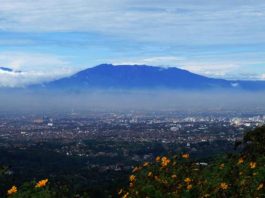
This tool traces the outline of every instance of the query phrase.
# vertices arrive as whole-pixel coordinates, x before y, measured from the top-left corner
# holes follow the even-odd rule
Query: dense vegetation
[[[109,180],[103,180],[109,182],[109,186],[118,193],[113,197],[162,197],[231,197],[265,197],[265,144],[265,127],[261,127],[246,133],[242,142],[237,142],[235,146],[240,152],[235,152],[220,157],[210,158],[194,157],[192,153],[188,153],[182,150],[176,155],[169,153],[168,156],[161,155],[151,162],[146,162],[140,166],[136,166],[128,177],[128,186],[118,191],[118,188],[122,186],[124,175],[120,177],[108,175]],[[100,180],[97,170],[90,170],[90,172],[84,172],[76,177],[68,178],[71,175],[60,176],[55,179],[48,176],[48,181],[44,175],[49,170],[44,170],[43,174],[38,175],[38,181],[34,180],[28,183],[23,182],[19,183],[13,179],[5,180],[10,177],[8,167],[0,167],[0,181],[5,182],[0,190],[4,192],[5,196],[17,198],[25,198],[42,197],[46,198],[61,197],[95,197],[106,196],[106,194],[100,195],[100,187],[103,193],[108,188],[106,184],[100,186],[98,182],[94,190],[95,185],[86,186],[87,183],[83,183],[84,178],[82,175],[88,174],[92,181]],[[68,164],[68,161],[72,161],[72,166],[73,171],[85,171],[82,167],[76,166],[81,170],[75,170],[73,167],[79,164],[79,159],[66,161],[62,158],[56,158]],[[76,193],[75,188],[82,189],[82,193]],[[112,180],[114,178],[122,178],[118,181]],[[207,157],[208,155],[207,150],[203,149]],[[156,153],[164,154],[166,152],[162,151]],[[209,153],[214,152],[209,149]],[[36,173],[32,172],[33,177]],[[52,159],[46,158],[47,161]],[[34,171],[34,167],[30,170]],[[57,171],[61,171],[59,167]],[[73,186],[69,186],[72,182]]]
[[[13,142],[0,139],[0,162],[3,166],[3,173],[0,177],[0,197],[5,197],[7,190],[14,185],[18,187],[18,191],[21,191],[21,186],[30,181],[37,181],[46,178],[50,179],[48,183],[54,192],[61,197],[74,197],[78,195],[82,197],[116,197],[119,189],[126,186],[126,182],[132,168],[145,161],[150,161],[158,155],[164,155],[185,152],[189,152],[193,159],[207,158],[233,150],[233,144],[225,141],[208,142],[193,144],[188,147],[184,144],[177,144],[171,143],[163,144],[160,142],[131,142],[100,139],[91,139],[83,140],[81,145],[79,141],[68,142],[58,141],[39,142],[37,143],[32,142],[16,141]],[[65,153],[70,151],[75,152],[73,155],[66,155]],[[117,164],[119,170],[114,170]],[[80,151],[85,155],[79,156]],[[105,168],[111,167],[110,170]]]
[[[119,193],[121,197],[155,197],[159,198],[174,197],[228,197],[250,197],[265,197],[265,126],[249,132],[247,132],[242,142],[237,143],[235,147],[241,147],[242,151],[237,154],[229,154],[214,160],[209,163],[200,162],[190,159],[189,154],[181,154],[169,158],[165,156],[156,158],[155,162],[150,163],[146,162],[141,166],[135,168],[129,178],[129,186],[127,190],[121,189]]]

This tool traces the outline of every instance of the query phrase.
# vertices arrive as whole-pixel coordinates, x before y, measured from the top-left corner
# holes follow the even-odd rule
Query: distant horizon
[[[179,67],[175,66],[163,66],[159,65],[135,64],[121,64],[121,65],[109,63],[103,63],[101,64],[89,67],[79,70],[76,71],[67,75],[61,75],[60,77],[49,79],[44,79],[41,81],[38,80],[34,82],[34,81],[30,83],[19,85],[11,85],[13,86],[5,85],[1,85],[0,83],[0,88],[3,87],[9,88],[8,87],[12,88],[26,87],[31,85],[44,83],[47,82],[52,82],[52,81],[60,79],[69,77],[74,75],[80,72],[90,69],[105,65],[107,66],[108,65],[115,67],[130,67],[132,66],[141,67],[141,66],[158,68],[165,69],[174,68],[180,70],[186,71],[191,73],[194,74],[209,78],[216,79],[218,79],[230,81],[244,81],[245,80],[235,79],[229,79],[213,77],[192,72],[186,69],[183,69]],[[0,66],[0,75],[3,74],[9,74],[12,76],[17,75],[23,76],[21,77],[25,76],[26,72],[24,71],[16,70],[12,68],[8,67]],[[265,82],[265,80],[247,80],[246,81],[255,81]]]
[[[265,17],[265,2],[260,0],[252,1],[225,1],[193,0],[188,2],[183,0],[172,0],[166,1],[156,0],[151,3],[146,0],[116,0],[111,2],[104,0],[93,1],[81,0],[74,1],[54,0],[27,1],[15,0],[0,0],[0,65],[20,71],[26,71],[22,74],[10,75],[0,72],[0,85],[14,85],[18,86],[32,82],[40,82],[59,78],[87,68],[90,65],[98,65],[102,63],[111,63],[115,65],[130,64],[140,64],[178,67],[201,75],[215,78],[245,80],[265,80],[265,29],[264,25]]]

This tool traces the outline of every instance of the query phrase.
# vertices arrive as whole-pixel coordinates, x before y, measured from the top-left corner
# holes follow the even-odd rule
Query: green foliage
[[[264,153],[265,149],[265,126],[246,133],[243,143],[244,145],[244,149],[242,153],[224,156],[214,160],[207,164],[191,160],[187,156],[179,155],[170,158],[164,157],[162,158],[158,157],[156,161],[152,163],[146,163],[142,166],[135,168],[132,174],[136,178],[131,181],[127,190],[121,190],[118,194],[122,197],[151,197],[160,198],[183,197],[187,198],[200,197],[210,197],[223,198],[230,197],[234,198],[241,197],[265,197],[265,157]],[[164,164],[163,160],[167,159],[169,163]]]
[[[243,142],[245,146],[245,153],[251,155],[255,156],[257,155],[261,155],[265,153],[265,126],[264,126],[257,128],[252,131],[247,132],[244,138]]]
[[[246,133],[242,143],[241,144],[245,147],[241,153],[228,155],[214,159],[207,164],[203,162],[190,159],[188,154],[181,154],[170,157],[159,157],[152,163],[146,163],[134,169],[128,183],[129,187],[125,190],[120,190],[118,194],[124,198],[131,197],[140,198],[144,197],[155,198],[198,198],[210,197],[217,198],[225,198],[229,197],[234,198],[244,197],[248,198],[257,197],[265,197],[265,126]],[[29,183],[24,183],[23,185],[16,187],[16,192],[11,193],[8,197],[15,198],[42,198],[65,197],[88,197],[93,189],[85,188],[81,196],[70,194],[67,186],[50,183],[44,185],[38,188],[35,187],[36,181]],[[9,170],[5,167],[0,167],[0,177]],[[97,198],[99,195],[97,191]]]
[[[51,198],[56,197],[55,194],[52,190],[50,190],[49,186],[46,186],[38,188],[35,187],[36,182],[32,182],[28,183],[24,183],[22,186],[18,187],[17,188],[17,192],[10,195],[8,195],[8,197],[13,198]]]

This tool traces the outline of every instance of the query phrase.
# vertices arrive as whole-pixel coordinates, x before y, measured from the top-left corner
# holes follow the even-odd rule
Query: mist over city
[[[242,112],[259,111],[265,111],[265,92],[261,92],[255,93],[255,97],[253,97],[253,92],[237,91],[239,92],[223,91],[186,91],[154,90],[150,91],[146,90],[133,90],[129,91],[113,90],[93,90],[86,92],[78,93],[72,92],[68,93],[64,92],[31,92],[22,90],[5,93],[0,93],[0,103],[1,111],[4,111],[14,113],[23,113],[24,111],[27,113],[45,113],[60,112],[62,113],[75,111],[76,112],[103,111],[101,110],[110,111],[164,111],[201,112],[216,113],[224,111],[238,111]]]

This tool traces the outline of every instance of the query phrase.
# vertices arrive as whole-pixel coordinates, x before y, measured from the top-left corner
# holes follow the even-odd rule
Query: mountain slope
[[[98,88],[105,89],[151,89],[155,88],[166,89],[202,89],[225,88],[232,88],[233,86],[231,82],[226,80],[209,78],[189,72],[188,71],[176,68],[164,68],[142,65],[124,65],[114,66],[110,64],[103,64],[98,66],[81,71],[69,77],[60,79],[43,85],[47,88],[64,89],[86,89],[90,88],[94,89]]]

